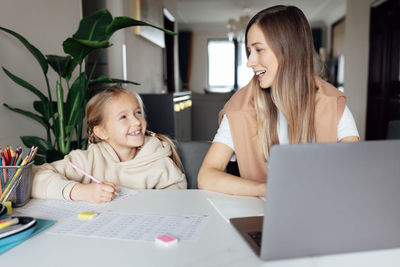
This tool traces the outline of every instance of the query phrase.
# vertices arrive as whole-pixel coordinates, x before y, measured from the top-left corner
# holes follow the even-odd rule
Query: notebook
[[[247,217],[230,219],[231,223],[239,232],[261,258],[266,261],[352,252],[385,249],[400,247],[400,214],[399,210],[400,196],[400,140],[386,140],[354,143],[306,144],[275,146],[271,149],[264,216]],[[260,242],[257,246],[257,238]]]

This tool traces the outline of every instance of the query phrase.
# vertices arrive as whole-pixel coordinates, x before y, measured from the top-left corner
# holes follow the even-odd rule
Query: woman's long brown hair
[[[305,16],[301,10],[293,6],[275,6],[261,11],[253,17],[247,25],[246,34],[246,46],[247,44],[247,34],[252,25],[257,25],[261,28],[268,43],[278,60],[278,67],[276,76],[271,88],[261,88],[255,76],[251,82],[254,92],[254,103],[257,116],[258,130],[258,138],[265,160],[269,159],[269,151],[272,145],[279,144],[277,129],[278,110],[280,110],[287,120],[289,132],[289,143],[308,143],[315,141],[314,115],[316,87],[314,77],[314,66],[313,62],[314,54],[313,38],[309,24]]]

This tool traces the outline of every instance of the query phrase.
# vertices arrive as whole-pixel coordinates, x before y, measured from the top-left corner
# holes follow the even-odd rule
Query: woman
[[[344,94],[315,75],[313,62],[314,50],[311,30],[307,20],[301,10],[293,6],[279,6],[263,9],[251,19],[246,28],[247,66],[253,69],[255,75],[248,85],[237,92],[226,104],[219,116],[220,127],[199,171],[198,180],[199,188],[237,195],[264,196],[266,191],[267,165],[271,145],[322,142],[335,142],[358,141],[359,137],[353,117],[346,105]],[[223,172],[232,156],[236,157],[241,178]]]

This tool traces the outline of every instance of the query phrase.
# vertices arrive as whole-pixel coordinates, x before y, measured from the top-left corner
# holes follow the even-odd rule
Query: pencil
[[[4,188],[4,181],[5,181],[4,177],[4,173],[2,170],[0,173],[0,195],[1,197],[3,186]],[[0,166],[3,166],[3,157],[2,153],[3,155],[1,148],[0,151]]]
[[[22,157],[22,153],[24,152],[21,152],[19,156],[15,165],[17,166],[20,164]]]
[[[83,174],[92,180],[97,183],[102,183],[102,182],[91,175],[87,173],[87,172],[73,164],[72,162],[68,162],[70,166],[71,166],[79,172]]]
[[[6,186],[7,180],[7,172],[6,168],[1,168],[3,169],[3,180],[2,182],[4,187]],[[3,155],[1,157],[1,165],[4,167],[6,166],[6,161]]]
[[[12,218],[10,219],[0,223],[0,229],[2,229],[19,223],[19,219],[17,218]]]
[[[29,163],[30,162],[33,160],[37,153],[38,149],[38,147],[34,147],[31,155],[29,159]]]
[[[13,177],[8,183],[0,198],[0,203],[3,203],[4,199],[11,193],[11,188],[13,188],[13,184],[15,183],[17,179],[20,175],[22,170],[22,168],[19,168],[15,173]],[[21,162],[21,167],[26,165],[28,162],[29,156],[30,155],[26,156],[22,163]]]
[[[9,152],[8,147],[6,147],[8,148],[4,147],[5,162],[5,165],[8,165],[9,157]]]

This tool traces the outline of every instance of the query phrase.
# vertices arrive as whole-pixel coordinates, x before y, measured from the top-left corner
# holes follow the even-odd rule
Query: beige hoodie
[[[70,200],[70,193],[73,186],[77,183],[91,183],[90,179],[74,169],[68,163],[69,161],[87,172],[102,181],[111,182],[119,186],[134,189],[187,189],[187,184],[185,176],[182,172],[175,164],[170,157],[171,153],[171,148],[169,144],[161,141],[156,137],[146,136],[145,143],[134,159],[125,162],[121,162],[112,147],[105,142],[90,145],[87,150],[74,150],[63,159],[52,163],[34,167],[33,172],[33,182],[32,197],[46,199],[65,199]]]

